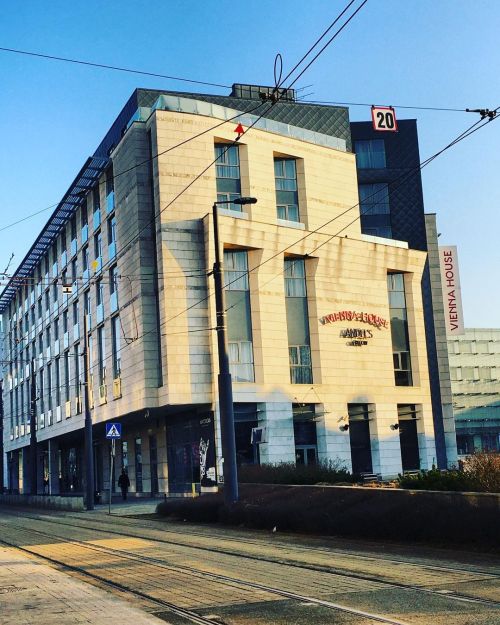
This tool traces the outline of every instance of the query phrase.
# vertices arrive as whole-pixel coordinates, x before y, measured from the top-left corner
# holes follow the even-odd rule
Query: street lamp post
[[[213,266],[215,292],[219,370],[218,381],[221,434],[223,458],[224,494],[225,504],[231,504],[238,501],[238,487],[233,403],[232,386],[232,381],[230,372],[226,331],[226,322],[225,301],[223,285],[223,268],[221,259],[217,208],[218,204],[232,204],[243,205],[256,203],[258,199],[251,197],[241,197],[233,200],[216,201],[213,205],[213,218],[215,253],[215,262]]]

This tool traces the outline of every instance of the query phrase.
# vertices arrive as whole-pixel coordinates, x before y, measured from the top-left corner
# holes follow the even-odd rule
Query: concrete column
[[[452,468],[458,466],[458,459],[456,435],[456,427],[452,404],[443,404],[442,406],[443,414],[443,425],[445,441],[448,468]]]
[[[418,415],[417,429],[420,458],[420,468],[424,470],[431,469],[433,465],[437,466],[437,459],[433,417],[432,409],[432,405],[425,405],[421,407],[421,411]]]
[[[350,446],[349,431],[340,431],[340,426],[348,423],[347,414],[347,406],[344,404],[325,404],[324,427],[324,432],[320,435],[320,427],[317,428],[318,440],[318,455],[320,460],[330,460],[334,462],[340,461],[348,471],[352,471],[352,467]]]
[[[373,472],[382,475],[383,478],[388,478],[395,477],[402,472],[402,463],[399,430],[392,430],[391,425],[398,424],[397,406],[394,404],[378,404],[375,406],[371,405],[369,417],[370,419],[370,434],[372,453]]]
[[[259,416],[259,425],[266,426],[267,436],[267,443],[260,444],[260,460],[262,464],[276,463],[281,462],[295,462],[295,449],[293,423],[292,402],[270,402],[258,404]]]

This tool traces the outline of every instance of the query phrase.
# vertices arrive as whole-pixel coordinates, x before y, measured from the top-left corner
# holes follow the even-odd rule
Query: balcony
[[[88,224],[83,225],[81,231],[81,236],[82,244],[86,243],[88,240],[89,233],[88,228]]]
[[[108,248],[108,255],[110,261],[116,257],[116,243],[117,242],[113,241],[109,243]]]
[[[95,230],[100,226],[101,222],[101,213],[100,208],[99,208],[94,211],[93,216],[93,229]]]
[[[108,214],[114,210],[115,206],[115,196],[114,191],[111,191],[106,197],[106,210],[107,214]]]

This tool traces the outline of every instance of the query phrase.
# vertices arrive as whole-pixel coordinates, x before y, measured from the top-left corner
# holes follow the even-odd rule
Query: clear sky
[[[0,46],[21,49],[230,85],[234,82],[273,84],[273,61],[277,51],[283,55],[285,72],[289,70],[346,4],[348,0],[245,0],[164,0],[156,3],[143,0],[28,0],[1,3]],[[500,107],[499,60],[500,4],[499,0],[371,0],[297,83],[313,100],[459,108]],[[227,89],[201,88],[167,80],[92,68],[0,52],[0,272],[6,268],[11,252],[15,254],[10,270],[19,264],[51,212],[47,211],[17,226],[2,230],[7,224],[58,202],[86,159],[92,153],[135,87],[144,87],[228,93]],[[498,242],[500,192],[498,150],[500,121],[492,123],[436,160],[423,173],[425,211],[437,213],[441,243],[458,245],[466,326],[500,327],[500,292],[497,274],[500,264],[500,246]],[[409,111],[395,109],[400,118],[418,118],[421,161],[438,150],[478,119],[473,113]],[[369,120],[368,107],[351,107],[351,120]]]

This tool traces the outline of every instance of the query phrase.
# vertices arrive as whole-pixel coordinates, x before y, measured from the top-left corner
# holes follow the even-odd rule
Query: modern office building
[[[375,131],[371,122],[351,122],[351,133],[354,151],[357,155],[357,160],[361,221],[361,231],[366,234],[391,238],[407,242],[410,249],[420,250],[429,253],[422,277],[422,292],[434,423],[436,450],[436,462],[440,469],[455,465],[457,460],[455,431],[450,386],[450,374],[447,359],[446,335],[439,269],[439,260],[435,214],[425,216],[420,168],[419,146],[416,120],[398,120],[398,133]]]
[[[500,329],[468,328],[464,335],[448,340],[457,441],[458,453],[462,457],[477,451],[500,451]]]
[[[339,458],[352,472],[393,476],[404,470],[429,468],[437,459],[421,284],[426,265],[426,250],[388,237],[389,231],[363,234],[359,221],[356,158],[351,149],[347,108],[297,103],[292,90],[276,105],[258,100],[262,88],[235,85],[230,96],[136,90],[91,158],[87,160],[0,297],[6,335],[4,381],[6,487],[18,491],[27,489],[30,393],[33,376],[36,382],[37,448],[39,489],[46,479],[50,493],[83,491],[83,388],[88,381],[94,438],[95,490],[102,491],[109,485],[109,444],[105,437],[105,422],[121,422],[123,435],[118,447],[117,468],[127,468],[133,493],[190,492],[201,480],[220,481],[222,473],[217,382],[218,361],[212,275],[214,241],[211,208],[214,201],[230,202],[239,196],[255,196],[259,202],[246,206],[222,203],[217,214],[224,257],[227,320],[239,463],[293,461],[306,463]],[[89,377],[84,379],[83,348],[88,337]],[[360,145],[357,159],[369,158],[373,146]],[[237,122],[250,130],[235,143]]]

